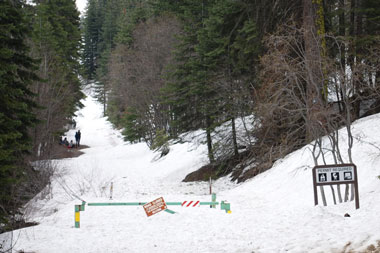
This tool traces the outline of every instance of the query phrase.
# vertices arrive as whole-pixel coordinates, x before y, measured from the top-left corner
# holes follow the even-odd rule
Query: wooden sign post
[[[318,199],[317,186],[329,185],[350,184],[354,186],[355,201],[356,209],[359,209],[359,202],[358,181],[357,170],[356,165],[352,164],[341,164],[337,165],[331,165],[315,166],[313,169],[313,179],[314,195],[314,199],[315,205],[318,205]]]

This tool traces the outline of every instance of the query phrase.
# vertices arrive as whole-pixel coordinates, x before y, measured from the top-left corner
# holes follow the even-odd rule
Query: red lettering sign
[[[157,199],[144,205],[143,206],[144,209],[148,217],[153,215],[163,210],[167,209],[166,203],[165,202],[163,198],[164,197],[161,197]]]

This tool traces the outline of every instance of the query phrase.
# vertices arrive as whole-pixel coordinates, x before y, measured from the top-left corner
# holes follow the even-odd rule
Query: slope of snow
[[[212,209],[206,206],[188,208],[173,206],[167,207],[177,213],[173,214],[162,212],[148,218],[141,206],[116,206],[100,207],[86,206],[86,210],[81,213],[81,228],[74,228],[74,206],[84,200],[88,202],[148,202],[162,196],[167,202],[191,200],[210,201],[209,186],[206,182],[186,183],[180,182],[186,175],[207,163],[206,146],[188,143],[172,145],[169,155],[160,159],[144,144],[129,144],[124,142],[120,134],[101,115],[101,106],[90,96],[83,101],[85,107],[78,112],[77,127],[82,133],[81,143],[90,146],[81,157],[55,161],[57,169],[51,188],[51,194],[38,196],[27,205],[29,219],[40,223],[39,225],[14,231],[12,241],[10,233],[0,235],[0,244],[4,244],[4,249],[12,243],[15,251],[36,252],[230,252],[341,252],[346,251],[361,252],[380,239],[380,181],[377,177],[380,173],[380,149],[380,137],[378,133],[380,122],[380,115],[375,115],[361,120],[354,124],[353,132],[356,138],[353,159],[358,168],[359,190],[361,208],[356,211],[354,201],[333,206],[328,188],[325,189],[329,203],[328,207],[314,206],[311,170],[313,165],[308,147],[298,150],[275,164],[273,168],[243,184],[232,183],[227,176],[214,182],[213,188],[217,195],[217,201],[228,200],[231,204],[232,213],[228,214],[218,208]],[[67,135],[72,139],[76,130],[70,130]],[[110,201],[110,187],[113,182],[113,197]],[[348,212],[352,217],[343,217]]]

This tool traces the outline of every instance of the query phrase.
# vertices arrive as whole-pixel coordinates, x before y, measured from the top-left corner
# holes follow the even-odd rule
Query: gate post
[[[216,202],[216,193],[212,193],[212,202]],[[212,205],[212,208],[216,208],[216,206],[214,205]]]
[[[221,201],[221,210],[225,210],[227,214],[228,213],[231,213],[230,207],[230,203],[229,203],[225,201]]]
[[[81,205],[75,205],[75,228],[80,228],[80,215]]]

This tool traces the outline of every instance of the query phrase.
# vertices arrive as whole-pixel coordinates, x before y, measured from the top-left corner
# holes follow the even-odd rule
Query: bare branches
[[[351,123],[358,117],[355,108],[359,102],[361,110],[360,115],[364,115],[371,110],[371,104],[380,99],[379,87],[375,85],[376,73],[372,56],[347,66],[342,59],[348,58],[347,46],[350,42],[337,37],[324,35],[328,40],[330,47],[337,48],[339,53],[336,58],[332,57],[318,57],[315,52],[322,51],[321,44],[318,37],[311,33],[305,38],[305,30],[298,28],[291,22],[280,27],[277,33],[267,37],[264,42],[269,49],[267,54],[260,59],[263,67],[261,74],[263,85],[258,93],[258,107],[256,112],[260,120],[261,126],[256,135],[264,154],[268,152],[274,153],[274,147],[286,146],[288,152],[300,145],[312,143],[311,150],[315,165],[321,164],[332,164],[353,163],[352,152],[354,141],[351,129]],[[380,50],[380,46],[374,44],[369,50],[375,55]],[[346,185],[344,201],[349,201],[349,186]],[[323,84],[326,84],[329,92],[327,97],[322,96],[323,92]],[[316,40],[306,49],[305,39]],[[340,187],[337,187],[339,203],[342,201]],[[282,157],[278,147],[274,157]],[[333,199],[336,204],[335,190],[332,189]],[[346,134],[341,136],[344,129]],[[379,70],[379,61],[376,62]],[[324,194],[323,188],[320,194]]]
[[[157,131],[162,129],[167,130],[168,124],[167,112],[168,108],[160,102],[160,89],[163,87],[168,65],[173,62],[173,54],[174,46],[177,41],[174,35],[180,33],[180,27],[177,20],[172,17],[166,16],[152,19],[137,26],[133,34],[134,42],[132,46],[122,45],[118,45],[111,55],[111,60],[109,66],[109,79],[112,89],[110,96],[111,104],[116,103],[120,108],[121,118],[125,117],[124,113],[128,113],[128,109],[132,108],[138,116],[138,120],[143,130],[141,134],[148,145],[152,144]]]

